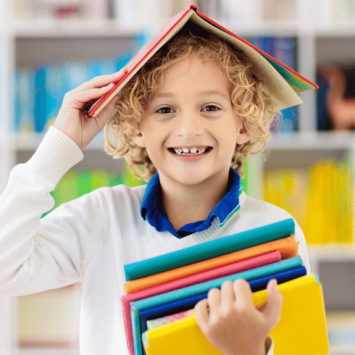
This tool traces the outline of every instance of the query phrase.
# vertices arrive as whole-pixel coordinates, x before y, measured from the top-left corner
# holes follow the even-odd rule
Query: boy
[[[113,99],[96,118],[88,118],[85,104],[107,93],[124,72],[95,78],[66,94],[54,127],[50,128],[35,154],[28,163],[16,166],[11,173],[8,186],[0,199],[0,293],[11,295],[31,293],[81,282],[83,291],[80,330],[80,349],[83,354],[126,354],[120,301],[124,279],[123,265],[288,218],[289,214],[279,208],[246,196],[240,187],[241,157],[253,151],[254,147],[268,139],[270,123],[276,111],[273,101],[263,90],[263,84],[256,76],[248,57],[214,36],[201,37],[190,32],[177,36],[153,56],[125,87],[120,98]],[[279,320],[283,298],[272,280],[268,285],[269,297],[266,309],[259,311],[253,306],[250,288],[245,280],[223,283],[221,290],[211,289],[206,300],[195,305],[198,323],[210,342],[227,355],[272,355],[273,346],[268,334]],[[100,189],[61,206],[41,220],[41,215],[52,208],[54,202],[50,194],[64,173],[83,158],[81,150],[99,133],[106,123],[107,151],[115,157],[125,156],[129,163],[139,167],[136,171],[148,181],[148,185],[130,189],[124,186]],[[296,236],[300,243],[299,252],[308,271],[309,265],[304,236],[296,224]],[[118,140],[116,147],[109,138],[108,126]]]

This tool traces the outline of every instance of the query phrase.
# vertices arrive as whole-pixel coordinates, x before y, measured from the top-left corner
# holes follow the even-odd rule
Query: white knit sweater
[[[130,188],[121,185],[111,188],[100,188],[73,201],[62,205],[42,219],[42,214],[50,210],[54,205],[54,201],[50,193],[65,173],[83,158],[83,154],[76,144],[58,129],[51,127],[33,156],[27,163],[15,166],[10,174],[8,186],[0,197],[0,293],[4,295],[22,295],[65,286],[77,282],[82,282],[82,302],[80,316],[80,354],[91,355],[127,355],[120,299],[125,279],[123,265],[169,252],[285,219],[290,218],[288,212],[262,201],[251,198],[244,193],[240,196],[241,209],[232,216],[221,229],[217,217],[207,230],[189,235],[181,239],[176,238],[168,232],[159,232],[140,216],[140,207],[146,186]],[[299,253],[309,274],[309,263],[304,236],[296,223],[296,237],[299,241]],[[272,346],[268,354],[274,352]]]

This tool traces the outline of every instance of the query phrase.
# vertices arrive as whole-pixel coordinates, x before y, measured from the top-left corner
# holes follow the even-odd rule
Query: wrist
[[[223,355],[266,355],[269,348],[266,347],[266,343],[264,344],[259,345],[261,346],[253,346],[253,348],[243,349],[242,350],[239,346],[238,349],[236,351],[228,352],[223,353]]]

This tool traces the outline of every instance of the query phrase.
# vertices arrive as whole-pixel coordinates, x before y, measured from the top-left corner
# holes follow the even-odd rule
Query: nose
[[[178,119],[175,121],[177,122],[176,127],[176,135],[182,137],[186,139],[189,139],[202,134],[203,132],[203,126],[200,117],[196,113],[188,111],[185,111],[180,114]]]

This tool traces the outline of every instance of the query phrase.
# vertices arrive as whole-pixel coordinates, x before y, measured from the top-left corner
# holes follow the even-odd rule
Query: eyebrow
[[[199,95],[201,96],[205,96],[216,95],[220,96],[229,100],[229,97],[225,94],[220,91],[214,90],[206,90],[208,91],[204,91]],[[174,97],[174,93],[164,92],[162,93],[156,94],[154,97],[154,101],[155,99],[164,98],[169,98]]]

